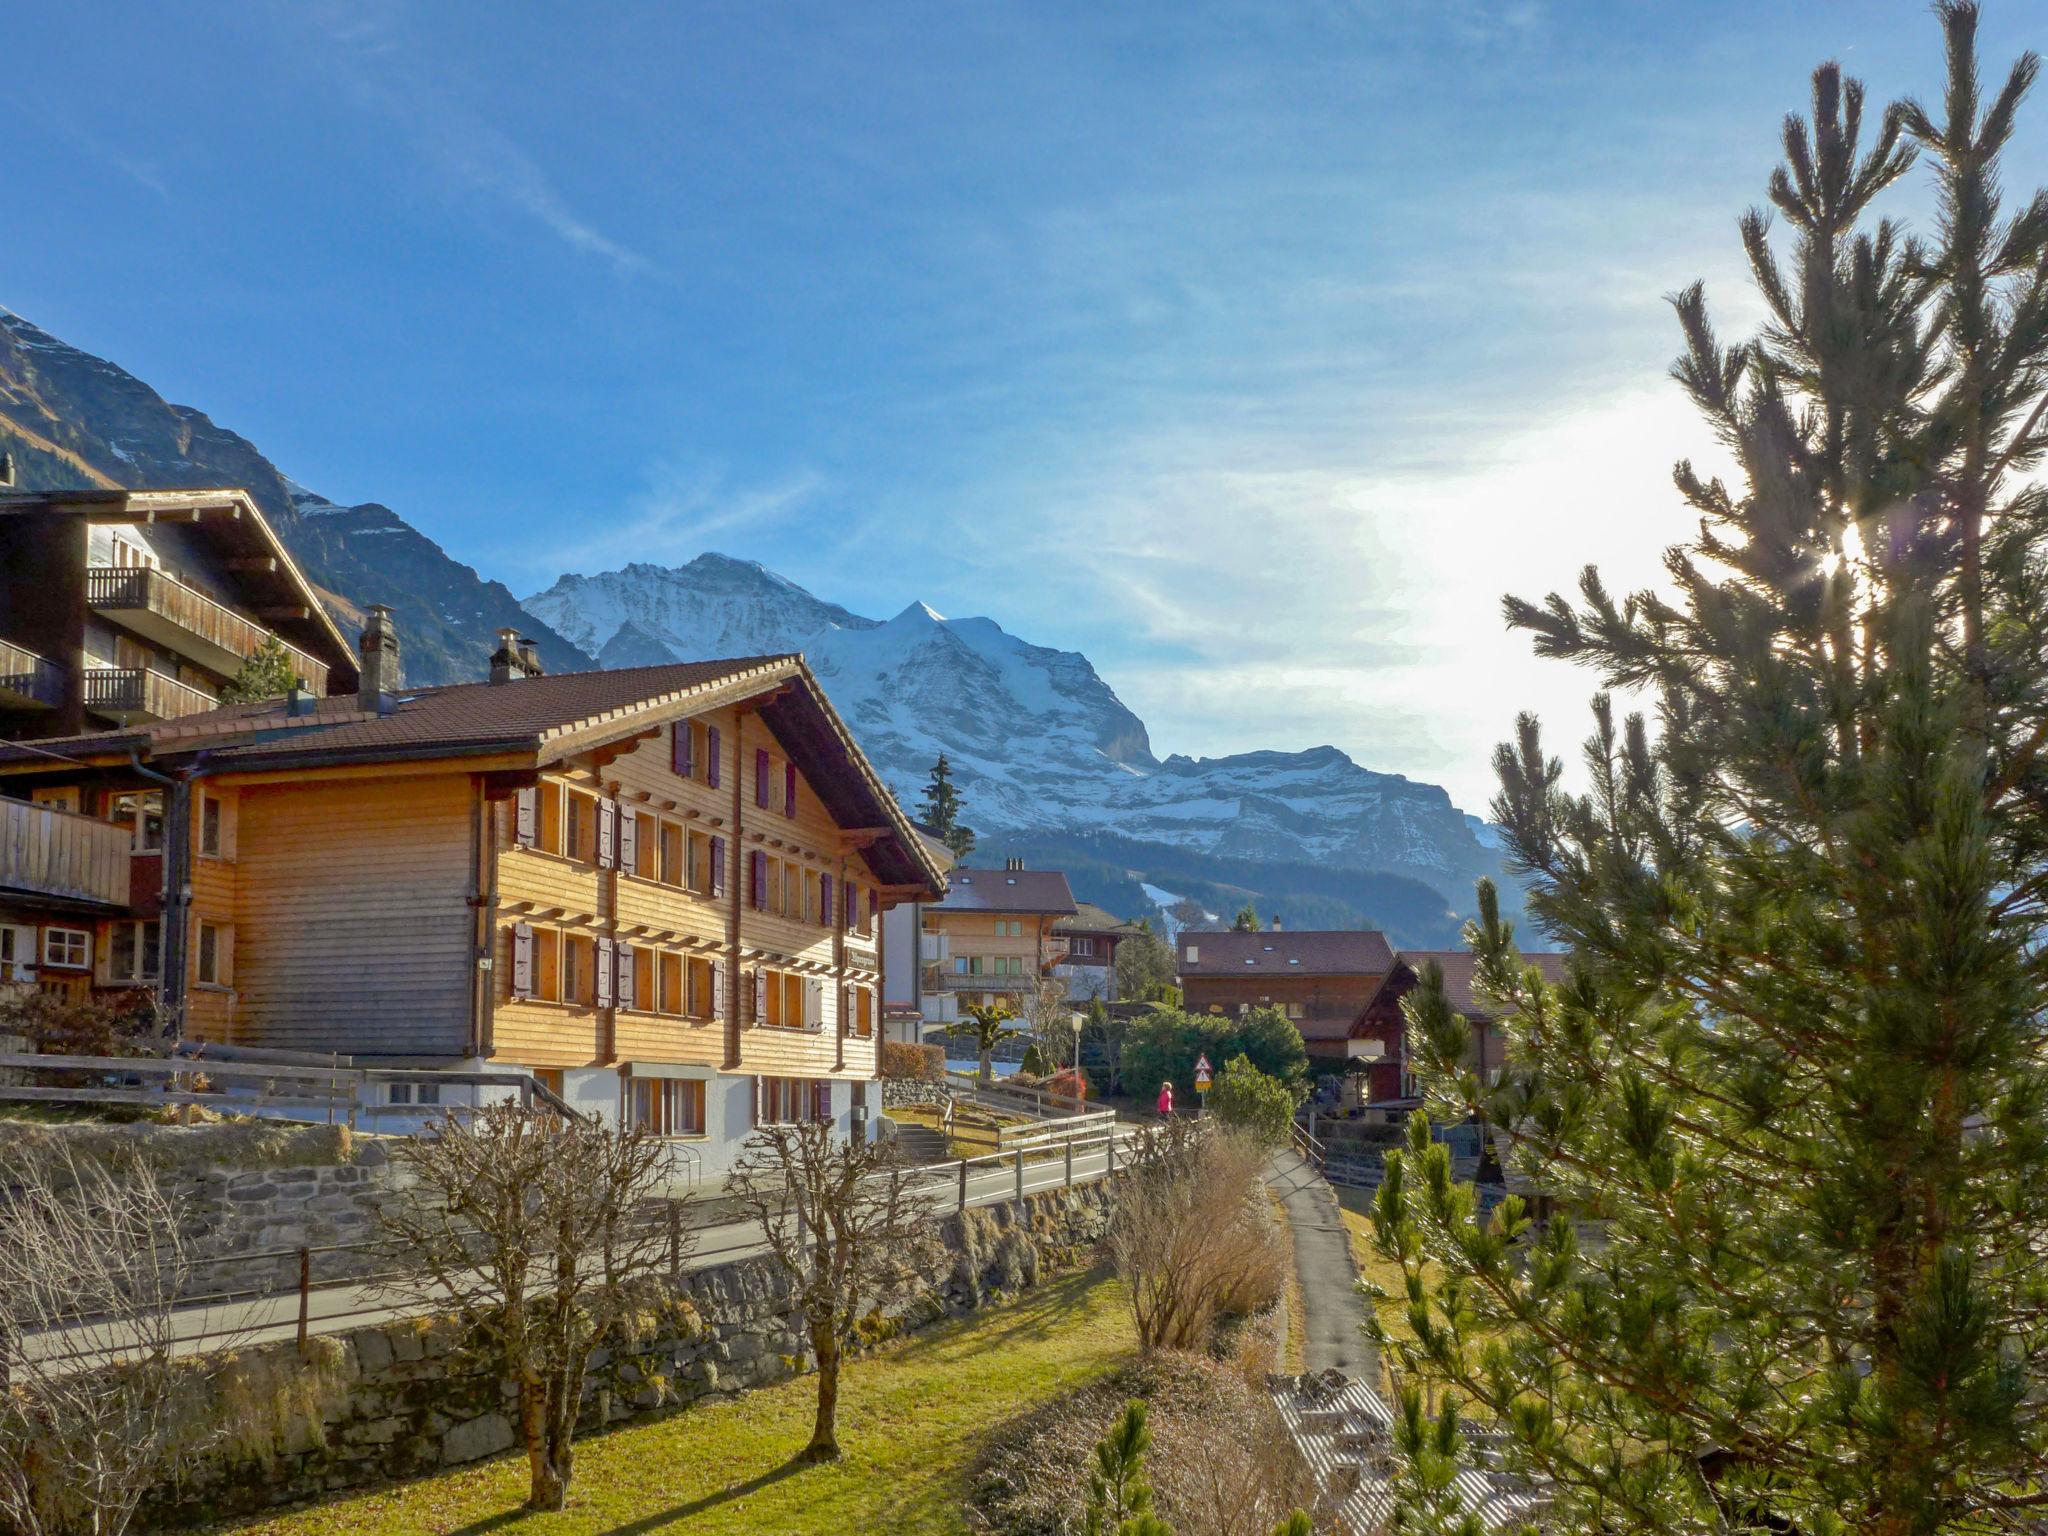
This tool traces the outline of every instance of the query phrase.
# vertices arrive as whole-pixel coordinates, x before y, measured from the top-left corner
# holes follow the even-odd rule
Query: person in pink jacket
[[[1162,1082],[1157,1104],[1158,1113],[1162,1116],[1170,1116],[1173,1112],[1173,1093],[1171,1081]]]

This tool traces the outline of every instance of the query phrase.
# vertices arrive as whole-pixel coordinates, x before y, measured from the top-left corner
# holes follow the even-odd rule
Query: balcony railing
[[[269,629],[153,567],[92,567],[87,572],[87,602],[94,610],[120,617],[123,623],[224,675],[231,675],[273,635]],[[314,694],[326,693],[328,665],[281,641],[294,670]]]
[[[0,798],[0,889],[125,908],[130,898],[129,866],[131,830],[127,827],[17,800]]]
[[[125,724],[172,719],[213,709],[219,702],[213,696],[155,671],[133,668],[88,668],[84,674],[84,703],[87,710]]]
[[[0,704],[18,708],[23,706],[53,708],[63,703],[64,675],[61,667],[32,652],[4,641],[0,641]]]

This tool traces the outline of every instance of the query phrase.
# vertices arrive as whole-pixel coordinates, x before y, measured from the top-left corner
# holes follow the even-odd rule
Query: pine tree
[[[921,815],[926,824],[935,831],[959,863],[965,863],[975,848],[977,839],[973,830],[957,821],[962,803],[958,790],[952,781],[950,762],[942,752],[933,767],[922,797]]]
[[[1253,903],[1248,900],[1235,915],[1231,929],[1236,932],[1260,932],[1262,927],[1260,918]]]
[[[300,682],[298,671],[282,642],[274,635],[265,638],[254,652],[245,660],[235,676],[222,687],[219,697],[222,703],[256,702],[285,696]]]
[[[1112,1432],[1096,1445],[1094,1463],[1089,1472],[1089,1498],[1084,1527],[1087,1536],[1172,1536],[1171,1530],[1152,1511],[1152,1490],[1144,1475],[1143,1462],[1152,1444],[1145,1403],[1132,1399]]]
[[[1596,697],[1584,793],[1570,792],[1533,716],[1497,754],[1499,819],[1537,921],[1574,953],[1561,986],[1522,966],[1491,889],[1471,930],[1481,996],[1503,1021],[1508,1064],[1488,1083],[1471,1071],[1468,1030],[1432,976],[1409,998],[1410,1048],[1436,1117],[1480,1114],[1557,1219],[1534,1229],[1519,1197],[1484,1218],[1418,1115],[1375,1204],[1376,1241],[1404,1264],[1414,1342],[1389,1346],[1403,1373],[1454,1385],[1505,1424],[1527,1462],[1556,1482],[1556,1529],[1669,1533],[1793,1529],[1811,1536],[2031,1529],[2048,1505],[2048,1060],[2041,1021],[2048,1006],[2048,494],[2030,479],[2048,445],[2048,196],[2003,210],[1997,168],[2038,61],[2026,55],[1989,97],[1977,85],[1974,6],[1942,3],[1947,85],[1938,112],[1907,102],[1867,124],[1862,89],[1828,64],[1814,74],[1811,119],[1787,121],[1784,164],[1768,183],[1785,235],[1753,211],[1740,228],[1768,318],[1753,341],[1724,347],[1697,286],[1675,299],[1687,347],[1674,371],[1739,467],[1732,484],[1678,466],[1677,487],[1702,519],[1699,538],[1668,556],[1669,589],[1616,600],[1589,565],[1578,602],[1507,603],[1542,655],[1571,659],[1654,705],[1654,724]],[[1930,169],[1940,217],[1924,244],[1872,210],[1918,158]]]

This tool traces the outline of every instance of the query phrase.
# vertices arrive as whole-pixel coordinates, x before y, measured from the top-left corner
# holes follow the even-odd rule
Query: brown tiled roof
[[[1403,950],[1398,957],[1403,966],[1418,978],[1427,963],[1434,961],[1442,969],[1447,997],[1454,1011],[1475,1022],[1492,1022],[1495,1016],[1490,1007],[1479,1002],[1473,991],[1478,959],[1468,950],[1442,951],[1423,951]],[[1534,965],[1547,980],[1554,983],[1564,980],[1567,956],[1559,953],[1529,953],[1521,956],[1525,964]]]
[[[932,909],[939,912],[1011,912],[1037,914],[1074,914],[1078,909],[1063,871],[1010,870],[960,867],[951,870],[946,898]]]
[[[1384,935],[1376,931],[1346,931],[1284,930],[1267,932],[1183,931],[1175,943],[1176,963],[1180,976],[1207,978],[1247,974],[1265,976],[1280,975],[1381,976],[1392,969],[1396,958]],[[1188,958],[1190,945],[1198,951],[1197,959]]]
[[[1076,913],[1055,923],[1053,931],[1061,933],[1104,934],[1125,934],[1139,932],[1139,924],[1117,918],[1105,909],[1089,902],[1077,902]]]

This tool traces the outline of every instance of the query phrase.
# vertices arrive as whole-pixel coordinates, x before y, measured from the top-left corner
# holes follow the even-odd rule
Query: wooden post
[[[679,1204],[671,1197],[667,1207],[669,1266],[671,1277],[679,1276],[681,1264],[681,1228]]]
[[[959,1162],[958,1173],[958,1209],[965,1211],[968,1201],[968,1190],[969,1166],[966,1158],[962,1157]]]
[[[1072,1189],[1074,1181],[1073,1156],[1073,1142],[1071,1136],[1064,1142],[1064,1158],[1065,1186]]]
[[[1116,1172],[1116,1160],[1117,1130],[1113,1120],[1109,1126],[1107,1145],[1107,1176],[1113,1177]]]
[[[298,1249],[299,1267],[298,1290],[299,1305],[297,1324],[297,1346],[302,1356],[308,1344],[310,1287],[310,1248],[302,1246]]]
[[[1020,1202],[1025,1195],[1024,1152],[1021,1146],[1015,1153],[1015,1195]]]

